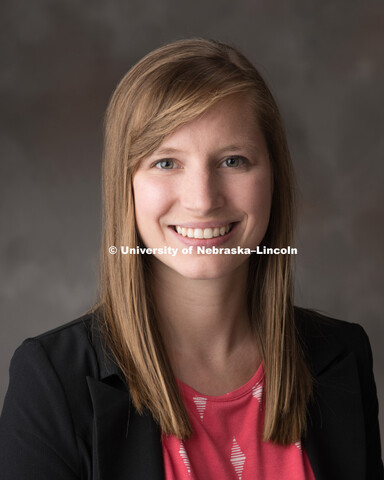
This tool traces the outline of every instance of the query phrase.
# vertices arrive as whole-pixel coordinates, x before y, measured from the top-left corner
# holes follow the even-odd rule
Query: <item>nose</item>
[[[207,167],[204,168],[197,168],[185,175],[182,187],[181,198],[181,202],[183,207],[192,213],[199,216],[207,216],[224,205],[224,196],[223,187],[217,174],[211,169]]]

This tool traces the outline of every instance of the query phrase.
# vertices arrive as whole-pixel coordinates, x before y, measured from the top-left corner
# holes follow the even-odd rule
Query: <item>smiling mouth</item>
[[[199,239],[209,239],[223,236],[227,234],[233,228],[234,222],[224,226],[219,227],[205,228],[198,228],[182,227],[177,225],[173,227],[176,232],[183,237]]]

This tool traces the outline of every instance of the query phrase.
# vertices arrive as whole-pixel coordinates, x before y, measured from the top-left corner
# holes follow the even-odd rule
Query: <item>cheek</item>
[[[237,189],[236,196],[234,193],[233,197],[237,199],[238,205],[251,216],[264,217],[269,217],[272,198],[272,182],[268,171],[260,175],[261,172],[253,176],[249,176],[245,180]]]
[[[166,211],[169,205],[169,193],[167,196],[167,190],[164,185],[150,178],[143,178],[138,172],[133,180],[133,187],[135,207],[136,220],[140,230],[150,225],[150,221],[158,218],[163,213]]]
[[[270,211],[272,199],[272,193],[271,182],[269,178],[265,178],[267,179],[257,181],[255,184],[253,198],[253,203],[256,209],[262,209],[269,218]]]

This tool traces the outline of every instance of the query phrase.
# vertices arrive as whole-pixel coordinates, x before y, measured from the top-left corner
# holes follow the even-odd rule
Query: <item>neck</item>
[[[159,313],[160,329],[171,363],[178,364],[182,358],[192,358],[213,365],[223,365],[234,357],[236,351],[247,342],[249,342],[251,330],[247,312],[246,286],[247,280],[248,263],[244,262],[239,268],[226,277],[204,280],[188,279],[161,265],[154,266],[154,277],[153,288],[155,300]]]

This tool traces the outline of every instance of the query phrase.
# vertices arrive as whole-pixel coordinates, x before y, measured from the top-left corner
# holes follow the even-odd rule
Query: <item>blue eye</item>
[[[174,168],[174,161],[171,159],[162,159],[164,160],[160,160],[154,164],[155,167],[161,169],[170,169]]]
[[[236,168],[244,164],[245,163],[245,159],[243,157],[235,156],[230,156],[223,162],[226,168],[227,167],[232,168]]]

